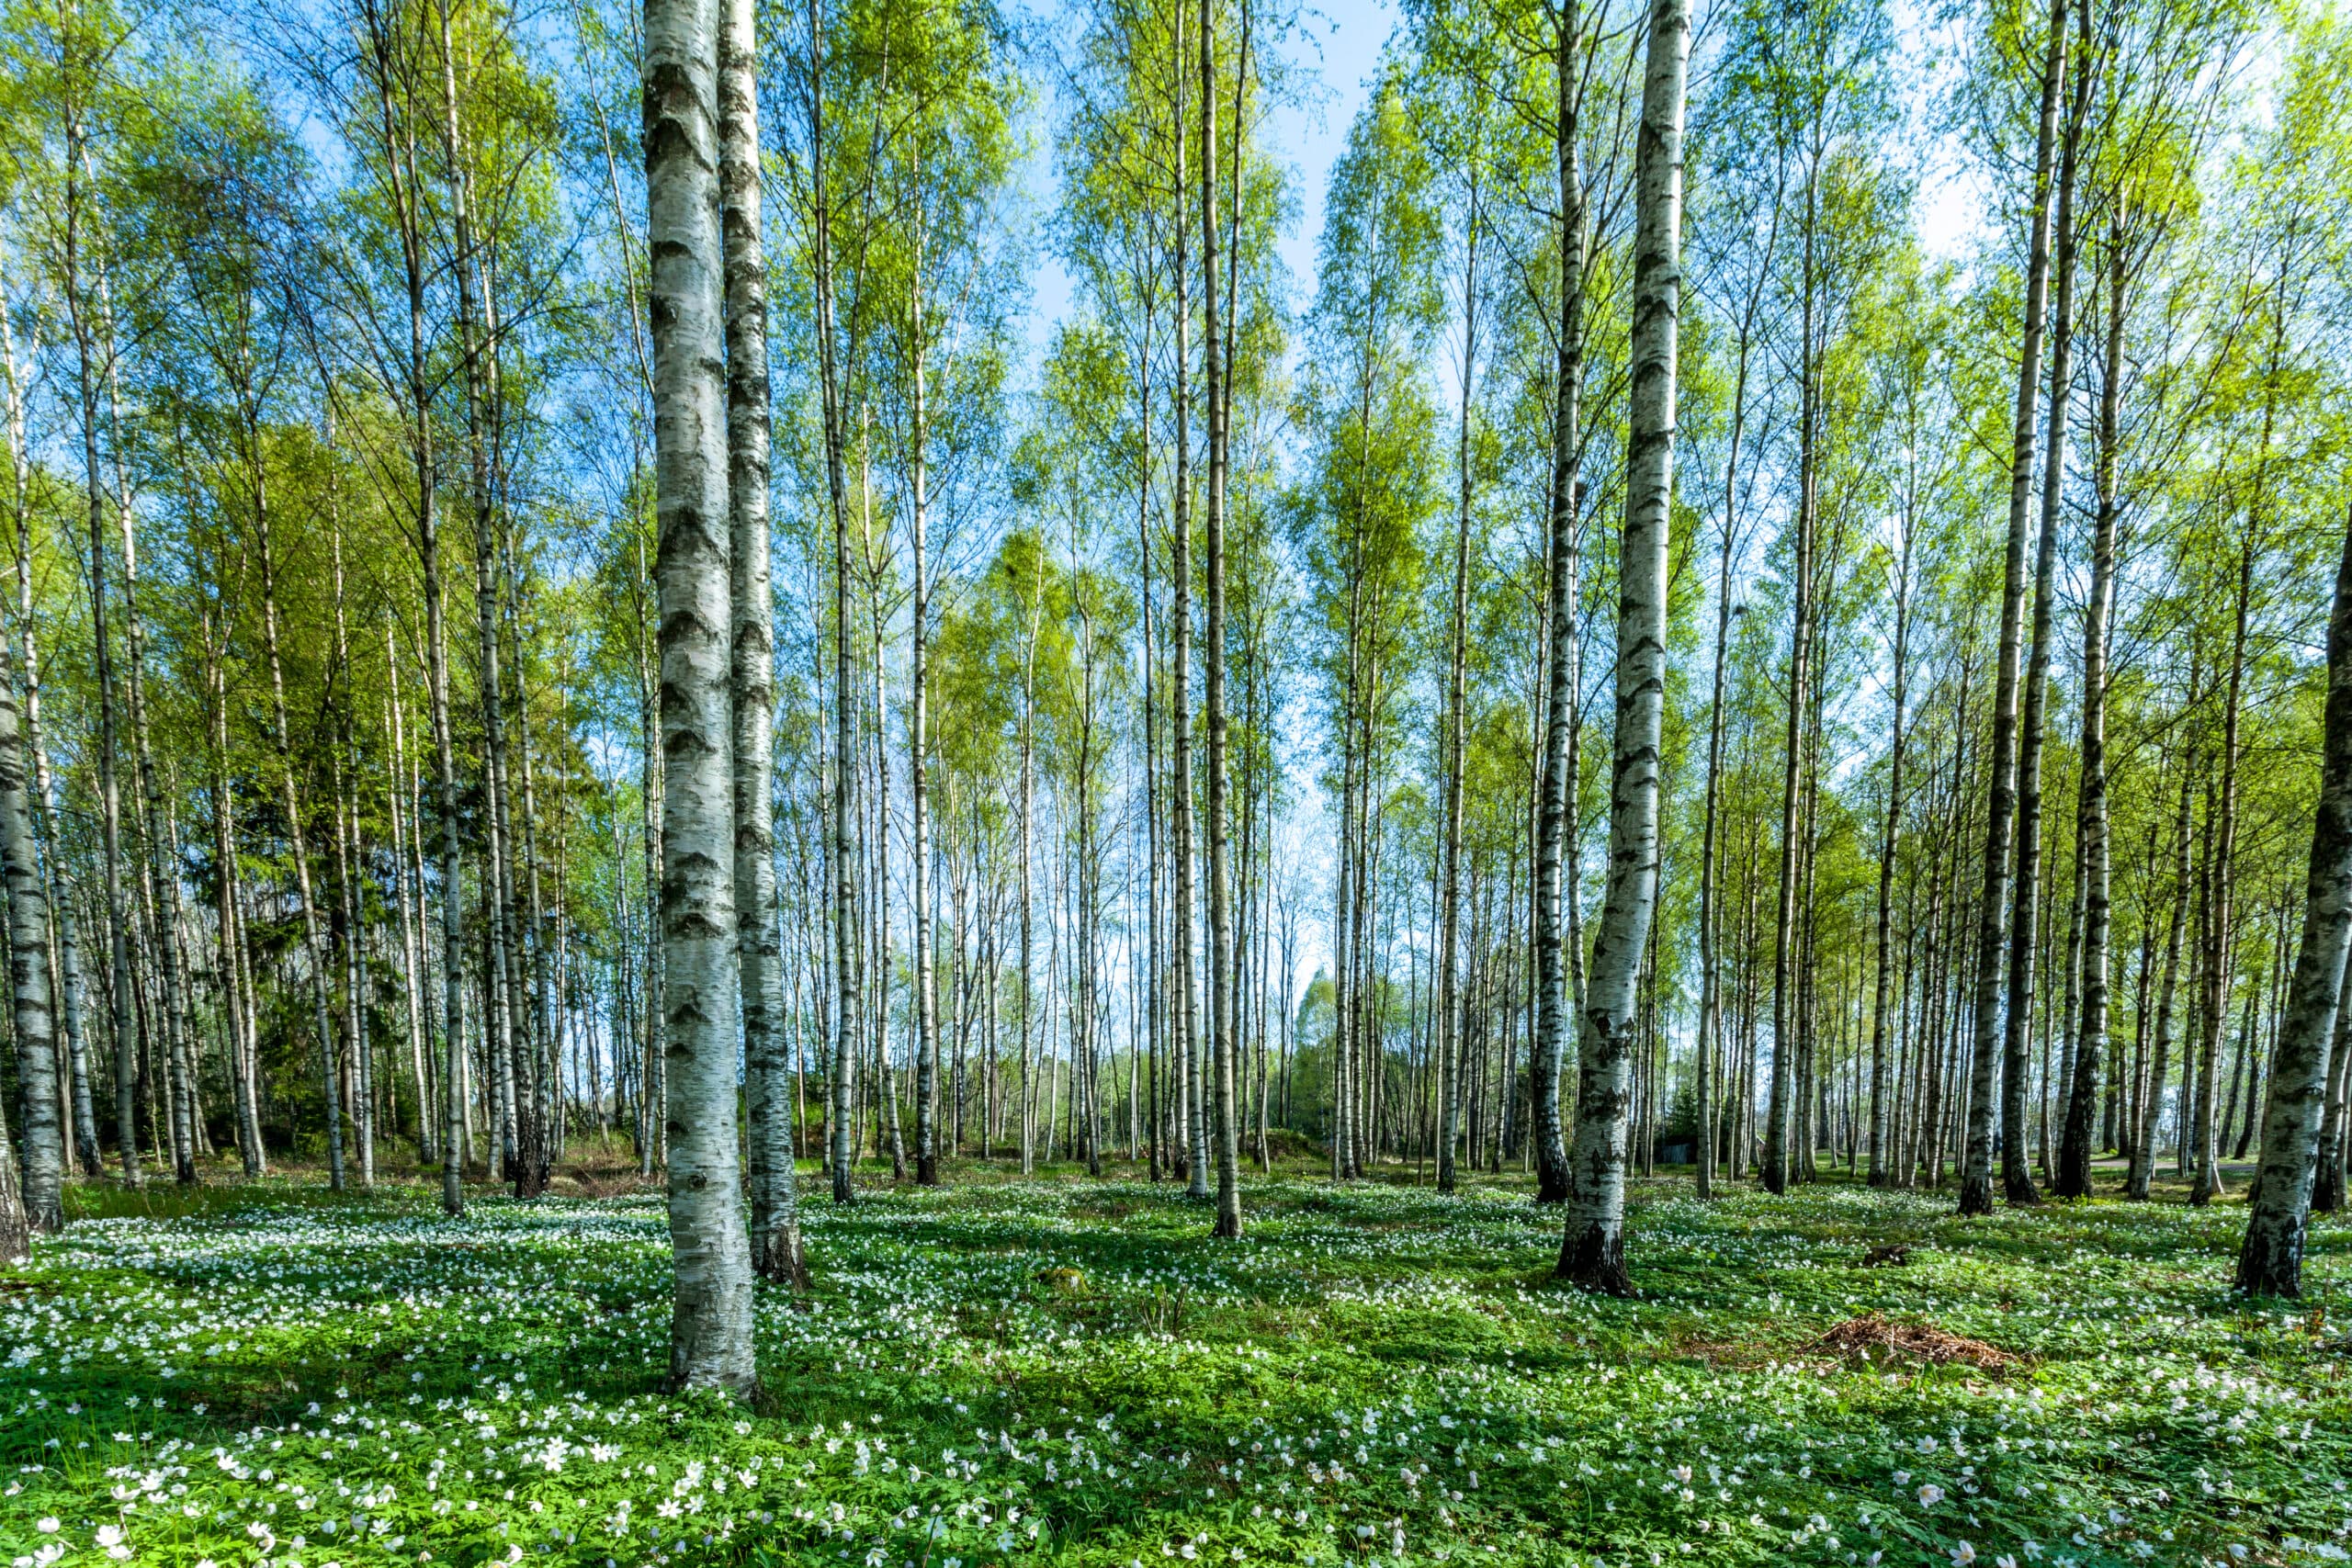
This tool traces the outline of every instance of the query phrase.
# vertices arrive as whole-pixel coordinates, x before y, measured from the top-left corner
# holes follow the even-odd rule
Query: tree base
[[[1989,1214],[1993,1209],[1990,1177],[1971,1174],[1963,1177],[1960,1189],[1958,1213],[1964,1217],[1976,1217]]]
[[[915,1181],[918,1186],[933,1187],[940,1185],[940,1176],[936,1156],[918,1156]]]
[[[810,1282],[799,1226],[794,1220],[774,1229],[761,1238],[755,1251],[754,1267],[760,1276],[773,1282],[787,1285],[797,1292],[807,1292]]]
[[[1566,1235],[1554,1278],[1589,1292],[1623,1298],[1633,1294],[1625,1265],[1622,1225],[1607,1226],[1598,1223],[1589,1223]]]
[[[2305,1227],[2267,1226],[2258,1220],[2249,1224],[2233,1288],[2251,1296],[2299,1298],[2301,1268],[2304,1247]]]

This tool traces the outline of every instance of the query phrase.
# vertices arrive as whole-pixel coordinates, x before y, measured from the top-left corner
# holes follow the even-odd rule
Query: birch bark
[[[731,639],[733,875],[744,1056],[752,1259],[761,1275],[798,1284],[807,1280],[798,1222],[785,1022],[771,788],[775,650],[770,558],[770,405],[754,7],[751,0],[725,0],[718,54],[719,175],[722,201]]]
[[[734,801],[729,647],[733,627],[717,90],[718,0],[649,0],[644,16],[643,98],[653,350],[662,751],[666,761],[662,803],[661,1024],[666,1088],[667,1194],[675,1277],[670,1367],[672,1385],[749,1395],[756,1382],[752,1335],[752,1269],[742,1208],[735,1112],[740,998],[735,962],[738,933],[733,877]]]
[[[1570,1183],[1562,1124],[1560,1083],[1570,1027],[1568,994],[1576,939],[1574,916],[1576,773],[1576,621],[1578,597],[1575,536],[1580,490],[1575,475],[1583,365],[1583,307],[1586,220],[1577,137],[1582,44],[1580,0],[1564,0],[1555,27],[1554,152],[1558,202],[1561,278],[1556,328],[1547,550],[1549,567],[1547,682],[1536,840],[1535,934],[1538,992],[1530,1095],[1540,1203],[1564,1201]]]
[[[1656,904],[1659,867],[1660,749],[1667,664],[1668,562],[1677,402],[1676,365],[1681,278],[1679,251],[1685,88],[1690,29],[1688,0],[1653,0],[1636,151],[1636,211],[1626,513],[1622,538],[1610,872],[1581,1020],[1579,1100],[1558,1275],[1582,1287],[1616,1295],[1631,1293],[1624,1258],[1623,1214],[1634,1054],[1640,1037],[1639,983]]]

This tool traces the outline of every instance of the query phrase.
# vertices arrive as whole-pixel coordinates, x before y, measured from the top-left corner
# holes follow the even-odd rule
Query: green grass
[[[1220,1245],[1174,1186],[996,1171],[931,1191],[870,1190],[848,1211],[808,1200],[811,1297],[760,1296],[761,1398],[752,1409],[662,1393],[670,1283],[659,1195],[476,1201],[463,1222],[442,1221],[422,1185],[340,1199],[300,1181],[74,1193],[75,1224],[0,1284],[0,1558],[27,1568],[124,1561],[187,1567],[703,1562],[989,1568],[1001,1564],[1297,1563],[2071,1563],[2340,1562],[2352,1540],[2352,1349],[2335,1306],[2352,1278],[2352,1226],[2315,1230],[2304,1304],[2252,1306],[2225,1289],[2242,1211],[2100,1201],[1956,1222],[1947,1197],[1826,1185],[1781,1201],[1746,1192],[1702,1207],[1679,1179],[1636,1184],[1633,1302],[1596,1300],[1549,1284],[1557,1226],[1507,1182],[1447,1200],[1411,1185],[1250,1180],[1247,1240]],[[2012,1359],[1987,1369],[1834,1349],[1826,1330],[1871,1313],[1980,1340]],[[1904,1266],[1863,1267],[1871,1246],[1910,1242]]]

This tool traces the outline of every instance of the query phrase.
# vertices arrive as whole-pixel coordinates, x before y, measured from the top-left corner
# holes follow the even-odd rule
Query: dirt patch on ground
[[[1891,1319],[1871,1313],[1835,1325],[1805,1348],[1809,1352],[1826,1353],[1845,1361],[1871,1364],[1908,1361],[1942,1365],[1958,1364],[1990,1372],[2019,1366],[2021,1359],[1984,1342],[1956,1335],[1928,1323]]]
[[[640,1176],[635,1169],[596,1169],[579,1166],[563,1174],[582,1196],[592,1199],[609,1199],[640,1191],[661,1190],[660,1183]]]
[[[1786,1346],[1762,1341],[1727,1341],[1709,1338],[1701,1334],[1678,1336],[1672,1343],[1673,1353],[1677,1356],[1697,1359],[1711,1366],[1739,1370],[1756,1369],[1788,1357]]]

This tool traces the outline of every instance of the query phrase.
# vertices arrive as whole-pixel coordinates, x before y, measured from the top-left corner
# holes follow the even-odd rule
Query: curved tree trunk
[[[2309,858],[2303,928],[2276,1051],[2263,1122],[2261,1156],[2235,1280],[2235,1287],[2251,1294],[2298,1296],[2323,1110],[2352,922],[2352,527],[2347,528],[2329,622],[2323,776]]]

